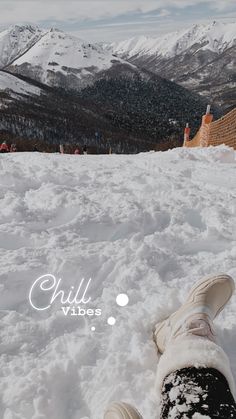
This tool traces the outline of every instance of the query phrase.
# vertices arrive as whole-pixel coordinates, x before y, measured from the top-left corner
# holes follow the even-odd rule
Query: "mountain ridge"
[[[17,25],[12,25],[8,28],[0,32],[0,68],[6,67],[16,60],[20,56],[26,52],[44,35],[45,31],[41,30],[38,26],[30,25],[31,24],[25,25],[15,24]]]
[[[154,73],[160,75],[165,74],[165,77],[176,82],[186,88],[204,96],[211,102],[223,107],[223,110],[230,110],[236,103],[236,23],[225,24],[217,22],[208,25],[194,25],[190,29],[166,35],[155,39],[151,38],[136,38],[116,44],[111,44],[110,48],[119,56],[142,68],[145,68]]]
[[[153,54],[154,52],[162,56],[169,58],[180,54],[188,49],[200,41],[204,41],[208,42],[204,45],[204,49],[210,49],[211,51],[220,53],[231,46],[235,42],[236,44],[236,22],[232,23],[221,23],[214,21],[210,24],[196,24],[180,31],[171,32],[157,37],[147,37],[143,36],[139,37],[134,37],[127,40],[116,43],[112,43],[111,46],[116,53],[123,54],[128,53],[129,57],[135,55],[140,52]]]

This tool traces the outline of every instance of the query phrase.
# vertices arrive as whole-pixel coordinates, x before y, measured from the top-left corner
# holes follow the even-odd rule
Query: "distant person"
[[[83,148],[83,154],[85,155],[89,154],[87,152],[87,147],[86,144]]]
[[[9,152],[9,148],[5,140],[0,146],[0,151],[1,153],[5,153]]]
[[[64,148],[63,144],[60,144],[59,148],[60,152],[60,154],[64,154]]]
[[[100,131],[96,131],[95,134],[95,139],[97,140],[101,140],[102,136],[102,135]]]
[[[17,149],[16,144],[11,144],[10,148],[10,152],[17,152]]]
[[[38,145],[34,144],[32,152],[33,151],[34,152],[38,152],[39,151],[37,146]]]
[[[77,147],[74,152],[75,155],[79,155],[80,154],[80,150],[79,147]]]

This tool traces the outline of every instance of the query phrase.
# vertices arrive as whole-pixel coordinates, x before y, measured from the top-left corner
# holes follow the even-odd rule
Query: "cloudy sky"
[[[33,23],[45,28],[55,26],[68,32],[72,32],[88,40],[95,41],[114,41],[142,35],[157,36],[163,33],[168,32],[187,27],[194,23],[216,20],[236,22],[236,0],[207,0],[203,1],[197,0],[109,0],[102,1],[98,0],[66,0],[28,0],[24,1],[18,0],[0,0],[0,27],[3,28],[15,23]]]

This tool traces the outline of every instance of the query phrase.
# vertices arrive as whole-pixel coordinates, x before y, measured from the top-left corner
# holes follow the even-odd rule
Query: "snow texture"
[[[157,399],[154,389],[156,369],[158,359],[152,337],[152,329],[155,323],[164,319],[178,307],[196,280],[203,276],[223,271],[236,278],[235,151],[222,146],[208,149],[176,149],[171,151],[136,155],[82,156],[30,153],[0,155],[1,211],[0,238],[1,254],[0,277],[0,374],[0,419],[100,419],[109,401],[121,399],[135,405],[147,419],[156,419]],[[83,278],[92,278],[90,291],[92,307],[102,309],[102,316],[65,316],[57,302],[47,311],[38,312],[30,306],[28,297],[31,286],[38,277],[48,273],[62,279],[64,288],[68,290]],[[234,297],[216,321],[219,337],[229,357],[234,375],[236,377],[236,326],[235,322],[236,302]],[[119,293],[128,294],[129,304],[121,308],[115,303]],[[106,323],[111,316],[117,320],[113,327]],[[40,292],[37,297],[40,303],[43,297]]]
[[[212,51],[217,53],[221,53],[228,48],[236,44],[236,23],[228,23],[214,22],[211,24],[198,24],[178,32],[171,33],[163,35],[157,38],[144,37],[136,37],[117,43],[113,43],[112,46],[115,53],[129,57],[146,54],[149,55],[159,55],[165,57],[173,57],[182,53],[190,48],[194,45],[199,45],[199,49]]]

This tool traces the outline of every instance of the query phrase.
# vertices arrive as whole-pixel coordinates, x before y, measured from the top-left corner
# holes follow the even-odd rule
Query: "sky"
[[[188,27],[195,23],[203,23],[215,20],[230,22],[236,21],[236,0],[206,0],[204,1],[194,0],[104,0],[106,1],[95,0],[80,1],[76,0],[28,0],[24,1],[18,0],[0,0],[0,26],[2,29],[12,24],[19,23],[32,23],[44,28],[56,27],[92,42],[97,41],[114,42],[142,35],[154,37],[169,32]]]

